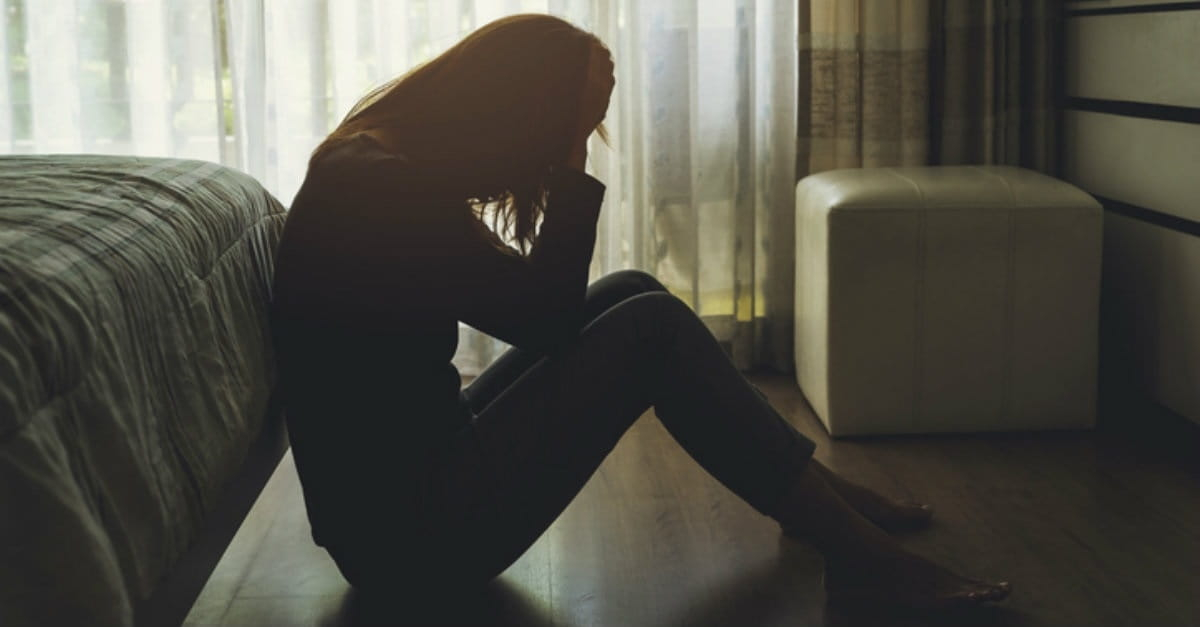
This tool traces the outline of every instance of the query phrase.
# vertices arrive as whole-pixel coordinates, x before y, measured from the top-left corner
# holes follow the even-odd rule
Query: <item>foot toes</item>
[[[988,585],[972,590],[966,592],[966,594],[958,597],[974,603],[979,603],[1000,601],[1008,597],[1011,591],[1011,585],[1007,582],[1001,582],[994,585]]]
[[[899,505],[906,510],[908,515],[917,518],[922,518],[926,519],[931,518],[933,514],[933,510],[930,505],[916,502],[904,502]]]
[[[1005,599],[1010,595],[1012,588],[1010,582],[1000,582],[991,587],[987,600],[992,601],[997,601]]]
[[[905,531],[918,529],[927,525],[933,517],[933,508],[926,504],[911,502],[898,502],[884,509],[873,516],[868,516],[879,526],[888,531]]]

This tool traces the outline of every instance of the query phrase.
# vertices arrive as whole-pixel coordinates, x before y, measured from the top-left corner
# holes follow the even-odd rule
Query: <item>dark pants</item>
[[[463,391],[476,417],[449,445],[430,471],[423,520],[427,535],[405,552],[415,563],[385,552],[337,561],[355,586],[394,585],[397,577],[417,577],[425,585],[448,586],[483,583],[507,568],[540,536],[580,490],[629,427],[650,407],[672,435],[706,470],[764,515],[773,515],[784,492],[810,458],[815,445],[789,425],[735,367],[694,312],[645,272],[623,271],[606,276],[588,287],[586,309],[588,321],[575,344],[560,355],[545,357],[511,349]],[[396,570],[408,568],[420,570],[406,575]]]

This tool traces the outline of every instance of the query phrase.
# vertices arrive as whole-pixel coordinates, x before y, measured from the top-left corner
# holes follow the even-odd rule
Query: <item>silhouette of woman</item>
[[[327,549],[351,585],[364,590],[451,592],[491,580],[520,556],[564,509],[625,432],[649,407],[695,461],[757,510],[779,521],[788,534],[812,542],[826,557],[825,585],[831,601],[863,600],[921,607],[973,604],[1007,597],[1009,586],[968,580],[902,549],[884,529],[922,525],[931,517],[928,506],[896,502],[845,480],[810,458],[815,445],[792,428],[736,369],[692,310],[645,273],[624,270],[586,285],[604,185],[584,172],[588,137],[602,125],[614,82],[612,56],[597,38],[555,17],[520,14],[485,25],[437,58],[366,96],[314,152],[302,187],[290,211],[278,253],[271,314],[291,441],[315,541]],[[460,321],[515,346],[463,391],[453,364]]]

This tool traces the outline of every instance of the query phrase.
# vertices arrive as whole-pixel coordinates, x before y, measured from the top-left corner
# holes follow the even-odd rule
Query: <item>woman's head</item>
[[[530,14],[506,17],[483,26],[438,57],[374,91],[361,101],[315,153],[315,157],[334,141],[365,132],[381,137],[412,161],[444,170],[462,184],[464,198],[492,205],[505,230],[524,246],[532,242],[536,222],[544,203],[544,180],[550,168],[563,162],[575,137],[579,134],[580,105],[589,59],[594,50],[605,50],[597,38],[556,17]]]

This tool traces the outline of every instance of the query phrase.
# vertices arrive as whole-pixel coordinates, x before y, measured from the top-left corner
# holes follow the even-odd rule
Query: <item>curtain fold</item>
[[[930,0],[801,0],[800,66],[801,102],[808,107],[801,109],[799,176],[828,169],[925,163],[929,153],[928,115],[930,95],[928,77],[931,39]]]
[[[1061,3],[1052,0],[799,0],[800,112],[798,132],[798,176],[833,168],[947,164],[1017,164],[1053,174],[1056,168],[1054,144],[1061,49],[1059,39]]]
[[[1050,0],[980,0],[976,1],[932,0],[931,8],[943,26],[935,31],[931,44],[931,98],[930,133],[933,149],[930,162],[949,164],[991,163],[1016,165],[1054,174],[1058,167],[1054,142],[1057,124],[1057,91],[1061,82],[1055,71],[1061,66],[1060,21],[1061,3]]]
[[[650,271],[697,311],[741,366],[790,367],[791,283],[791,219],[796,168],[797,104],[797,6],[794,0],[299,0],[0,0],[5,20],[0,49],[7,71],[0,79],[0,152],[94,152],[201,158],[228,164],[252,174],[287,205],[303,179],[309,153],[368,89],[445,50],[473,28],[516,11],[555,13],[597,34],[614,52],[617,82],[608,118],[613,147],[593,144],[589,167],[608,185],[592,276],[630,267]],[[478,372],[505,347],[464,326],[456,361],[465,373]]]

